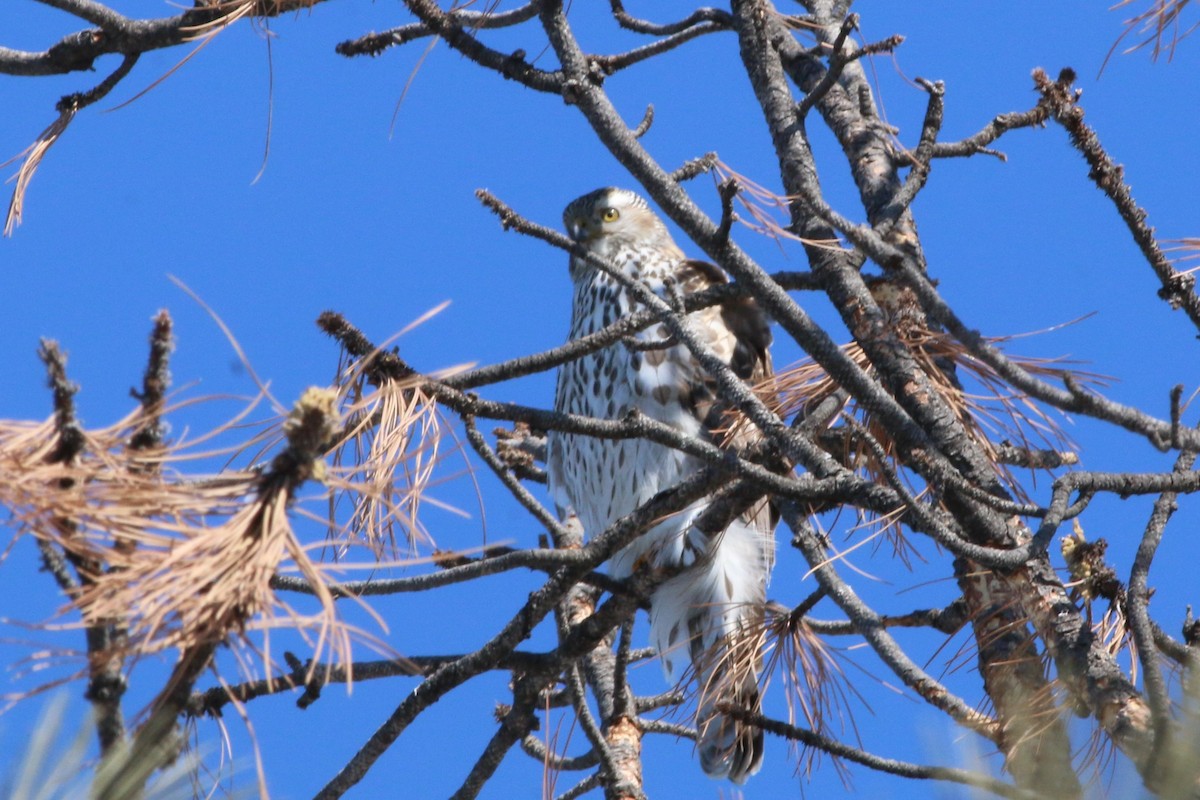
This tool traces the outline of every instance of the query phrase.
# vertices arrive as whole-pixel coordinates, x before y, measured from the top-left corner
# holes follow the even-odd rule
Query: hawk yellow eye
[[[609,207],[603,210],[601,216],[602,220],[607,223],[615,222],[621,215],[617,209]]]

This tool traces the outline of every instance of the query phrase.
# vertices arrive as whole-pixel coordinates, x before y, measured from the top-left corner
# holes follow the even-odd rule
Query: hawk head
[[[613,257],[619,248],[627,247],[675,249],[674,243],[665,225],[649,207],[645,199],[633,192],[621,188],[606,187],[587,194],[571,202],[564,211],[564,224],[571,238],[604,257]]]

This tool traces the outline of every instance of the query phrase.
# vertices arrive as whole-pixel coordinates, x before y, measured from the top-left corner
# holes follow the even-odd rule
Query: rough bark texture
[[[608,559],[661,520],[706,497],[715,509],[768,496],[819,589],[792,609],[766,602],[744,647],[781,654],[774,677],[801,693],[806,725],[774,718],[782,705],[717,710],[815,750],[902,778],[948,780],[1005,796],[1073,798],[1083,794],[1067,723],[1068,714],[1091,718],[1156,793],[1185,797],[1197,786],[1195,673],[1200,626],[1190,619],[1179,642],[1150,617],[1151,566],[1180,496],[1200,492],[1200,431],[1183,426],[1183,389],[1173,391],[1168,419],[1116,402],[1062,370],[1032,370],[960,320],[931,277],[913,205],[941,158],[988,157],[995,140],[1027,129],[1057,126],[1082,157],[1154,276],[1160,297],[1200,328],[1194,277],[1170,263],[1117,164],[1086,122],[1069,70],[1054,80],[1038,69],[1032,108],[999,114],[971,138],[941,141],[945,86],[918,80],[928,97],[921,129],[904,147],[880,111],[862,58],[900,47],[902,36],[860,43],[851,0],[806,0],[783,8],[768,0],[735,0],[663,24],[637,18],[611,0],[611,23],[645,40],[622,53],[590,52],[564,0],[541,0],[502,10],[403,0],[409,16],[401,26],[340,44],[336,51],[349,58],[436,37],[482,71],[574,108],[633,182],[685,233],[687,255],[706,254],[732,281],[686,297],[643,296],[641,309],[565,346],[440,378],[375,345],[338,312],[323,313],[318,324],[352,360],[346,395],[393,383],[404,398],[424,397],[458,423],[479,462],[543,532],[540,545],[434,555],[429,572],[402,578],[322,586],[282,574],[269,579],[270,590],[341,598],[426,591],[519,568],[540,574],[540,585],[526,597],[506,598],[508,620],[470,652],[325,667],[291,657],[290,670],[269,680],[192,692],[222,645],[210,640],[181,651],[177,669],[142,726],[126,732],[121,705],[129,619],[103,619],[87,628],[90,699],[105,758],[128,742],[140,762],[95,784],[96,796],[116,799],[175,754],[160,744],[182,716],[200,716],[304,684],[302,707],[318,700],[322,683],[374,678],[415,681],[388,717],[315,796],[334,799],[350,791],[413,723],[466,683],[493,669],[509,673],[513,701],[497,707],[493,733],[453,796],[466,799],[482,793],[505,759],[531,756],[548,773],[586,772],[561,798],[601,789],[609,800],[644,798],[643,738],[654,734],[694,740],[693,728],[661,719],[661,708],[685,704],[686,689],[639,697],[627,683],[630,664],[654,656],[631,645],[632,622],[664,575],[641,570],[624,582],[604,573]],[[809,271],[769,273],[734,240],[736,210],[762,197],[713,153],[676,166],[659,163],[644,142],[654,111],[632,128],[606,91],[606,81],[703,37],[719,37],[731,55],[731,72],[762,111],[745,129],[774,155],[778,175],[762,177],[788,215],[775,234],[802,247]],[[757,429],[740,451],[640,414],[598,419],[500,401],[508,381],[551,370],[605,347],[634,346],[636,333],[659,324],[707,370],[733,423]],[[56,120],[37,137],[18,174],[7,229],[19,222],[24,186],[65,129],[135,70],[141,53],[188,43],[240,20],[319,6],[319,0],[203,2],[164,19],[134,20],[95,0],[41,0],[88,26],[36,52],[0,47],[0,75],[37,76],[90,70],[107,54],[122,62],[93,88],[60,99]],[[1003,781],[967,770],[899,762],[838,737],[823,715],[835,716],[821,653],[853,638],[891,682],[999,750],[1007,777]],[[703,468],[602,531],[583,532],[575,518],[560,519],[540,501],[547,430],[611,439],[641,438],[687,453]],[[1032,483],[1014,478],[1012,464],[1047,472],[1077,463],[1077,454],[992,440],[964,398],[972,379],[1027,404],[1081,416],[1127,440],[1176,454],[1174,469],[1144,473],[1067,471]],[[848,518],[870,518],[896,536],[932,539],[959,597],[942,609],[873,608],[815,521],[834,510]],[[687,314],[722,303],[757,303],[808,356],[804,397],[748,385],[691,334]],[[1077,520],[1099,495],[1158,497],[1125,586],[1097,544],[1060,574],[1054,542],[1064,522]],[[83,545],[84,514],[46,514],[30,525],[46,569],[74,604],[98,576],[114,574],[137,545],[119,530],[109,531],[111,550]],[[49,485],[52,512],[72,489],[111,477],[78,420],[62,353],[50,342],[44,348],[56,416],[34,466],[66,470]],[[958,696],[890,630],[921,626],[949,636],[966,627],[978,674],[974,696]],[[169,450],[163,414],[171,320],[157,319],[137,424],[122,447],[132,451]],[[320,452],[276,457],[241,503],[290,496],[320,473]],[[1092,609],[1103,600],[1123,620],[1145,676],[1141,689],[1095,628]],[[479,199],[510,229],[585,259],[579,246],[481,189]],[[582,753],[553,753],[536,734],[550,709],[568,708],[585,739]],[[848,170],[859,195],[855,209],[833,208],[822,191],[822,170]],[[824,329],[804,310],[805,293],[818,293],[840,316],[840,335]],[[842,152],[830,163],[817,160],[809,134],[817,124],[830,131]],[[705,187],[687,182],[707,171],[719,174],[717,219],[702,211]],[[1161,659],[1183,669],[1187,698],[1175,704]],[[491,45],[491,30],[519,31],[528,46],[509,52]],[[520,649],[541,625],[558,637],[544,653]],[[0,429],[0,470],[25,441]],[[7,489],[0,472],[0,499],[14,510],[29,504]],[[488,419],[513,426],[488,438]]]

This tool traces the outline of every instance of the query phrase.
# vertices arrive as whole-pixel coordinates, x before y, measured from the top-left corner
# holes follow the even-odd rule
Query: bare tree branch
[[[1189,426],[1183,387],[1162,387],[1158,409],[1117,402],[1094,376],[1011,355],[955,312],[956,276],[928,262],[917,226],[916,199],[935,178],[936,159],[1004,155],[991,147],[1001,138],[1054,121],[1063,127],[1159,281],[1159,296],[1200,326],[1193,276],[1169,262],[1120,167],[1084,121],[1073,73],[1032,75],[1040,99],[1028,110],[997,114],[970,137],[940,141],[955,108],[950,82],[915,79],[925,93],[924,117],[915,136],[888,123],[863,56],[897,51],[903,35],[860,45],[851,0],[801,0],[803,15],[787,15],[770,0],[733,0],[727,8],[695,7],[662,24],[635,17],[617,0],[599,17],[624,43],[596,52],[587,17],[561,0],[538,0],[511,8],[403,0],[410,20],[336,45],[342,56],[372,55],[421,39],[446,42],[467,64],[576,110],[603,147],[687,237],[683,249],[711,258],[731,281],[695,295],[657,291],[605,258],[481,190],[476,195],[506,229],[529,236],[606,274],[636,309],[587,337],[444,377],[424,373],[421,354],[382,351],[341,313],[324,312],[317,324],[341,346],[355,398],[373,391],[426,402],[444,420],[456,421],[485,481],[514,500],[537,544],[430,552],[426,567],[400,577],[330,583],[316,569],[287,576],[277,559],[263,567],[253,588],[318,598],[324,608],[466,584],[520,569],[535,591],[494,598],[503,621],[454,653],[362,660],[347,647],[340,662],[290,653],[262,679],[194,688],[262,609],[253,602],[235,603],[228,626],[182,642],[171,672],[136,731],[123,727],[124,674],[138,662],[137,614],[119,608],[92,615],[82,599],[121,577],[147,548],[128,528],[152,523],[191,531],[192,517],[147,504],[107,529],[92,522],[104,499],[76,510],[14,517],[37,541],[43,565],[86,623],[88,682],[104,762],[91,793],[115,800],[177,754],[179,719],[219,716],[285,690],[305,709],[332,683],[413,679],[390,714],[316,795],[335,799],[356,786],[414,722],[481,675],[507,672],[512,698],[495,707],[495,723],[453,796],[484,795],[516,746],[546,770],[588,773],[559,797],[644,798],[643,737],[704,738],[691,725],[655,718],[694,699],[695,683],[644,697],[635,693],[629,667],[655,652],[635,649],[637,612],[652,609],[653,592],[686,570],[641,558],[623,581],[606,574],[606,562],[673,515],[695,512],[693,531],[716,540],[736,517],[764,499],[784,520],[808,572],[775,580],[781,602],[762,600],[762,630],[743,631],[749,660],[771,661],[789,646],[801,653],[781,676],[800,693],[787,702],[821,704],[802,687],[825,677],[818,658],[825,643],[855,646],[903,692],[996,746],[1013,783],[960,769],[896,761],[841,740],[810,717],[807,729],[731,703],[720,712],[824,754],[898,777],[956,783],[1007,797],[1079,797],[1083,790],[1064,711],[1090,718],[1155,793],[1192,792],[1200,768],[1182,757],[1195,734],[1194,688],[1200,627],[1189,611],[1178,640],[1151,616],[1152,570],[1182,495],[1200,493],[1200,430]],[[135,410],[104,445],[80,424],[62,350],[47,340],[40,349],[54,395],[54,416],[33,437],[0,423],[0,502],[21,506],[5,470],[58,499],[134,475],[172,485],[167,421],[171,319],[158,314]],[[0,47],[0,75],[33,76],[92,70],[109,54],[122,62],[91,89],[61,98],[57,118],[24,154],[6,227],[16,225],[29,177],[78,112],[102,99],[131,74],[141,53],[196,42],[240,21],[314,7],[322,0],[203,0],[171,17],[136,20],[97,0],[27,0],[57,9],[88,27],[33,52]],[[719,159],[702,132],[677,152],[704,154],[669,170],[654,155],[654,104],[618,108],[606,88],[634,79],[643,64],[696,54],[700,36],[708,47],[733,48],[779,170],[771,180],[741,174]],[[651,354],[665,343],[689,354],[754,444],[718,432],[707,438],[645,412],[588,417],[503,400],[511,383],[617,347]],[[687,458],[694,472],[603,530],[589,530],[565,507],[560,520],[539,496],[548,444],[558,432],[610,440],[640,440]],[[386,429],[386,412],[374,409],[324,428],[290,419],[285,447],[222,504],[220,513],[258,513],[246,539],[265,536],[264,519],[289,517],[297,489],[314,478],[335,485],[354,445]],[[932,542],[938,556],[919,569],[954,584],[953,601],[918,609],[863,589],[822,527],[876,525],[907,566],[916,544]],[[697,326],[698,318],[755,303],[807,360],[751,387]],[[1053,540],[1098,513],[1096,499],[1155,496],[1124,588],[1103,557],[1104,541],[1065,537],[1066,578]],[[1080,468],[1086,449],[1058,436],[1047,411],[1082,416],[1114,439],[1177,454],[1170,471]],[[806,255],[808,270],[770,272],[744,248],[738,215]],[[966,643],[946,664],[973,659],[974,670],[950,691],[928,661],[956,633]],[[583,731],[579,755],[536,733],[554,711]],[[848,170],[858,202],[834,202],[822,189],[822,173]],[[1159,654],[1183,668],[1185,703],[1174,703]],[[999,422],[971,396],[973,382],[995,392],[993,409],[1023,408]],[[794,292],[812,293],[835,313],[832,327],[807,312]],[[833,161],[809,139],[819,123],[836,143]],[[345,507],[338,494],[327,528],[340,531]],[[229,478],[204,476],[193,485],[206,492]],[[325,465],[329,435],[346,447]],[[663,341],[647,344],[639,335],[657,325]],[[479,420],[503,421],[491,442]],[[1104,598],[1112,604],[1103,623],[1091,617]],[[690,180],[712,172],[716,191]],[[187,596],[208,603],[208,585]],[[1159,19],[1176,20],[1180,2]]]

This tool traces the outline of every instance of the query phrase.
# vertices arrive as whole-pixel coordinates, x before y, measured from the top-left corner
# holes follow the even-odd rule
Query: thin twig
[[[1175,269],[1158,244],[1152,227],[1147,224],[1148,213],[1135,202],[1129,185],[1124,181],[1124,170],[1104,149],[1095,131],[1084,122],[1084,113],[1078,102],[1079,92],[1071,89],[1075,76],[1071,70],[1064,70],[1054,82],[1041,69],[1033,71],[1034,82],[1052,116],[1067,132],[1071,143],[1083,156],[1089,166],[1089,177],[1112,202],[1147,262],[1161,282],[1159,296],[1174,309],[1182,308],[1196,327],[1200,330],[1200,300],[1195,291],[1195,276]]]
[[[804,120],[808,113],[826,94],[836,83],[844,68],[851,59],[844,54],[843,50],[851,32],[858,29],[859,19],[858,14],[850,14],[845,19],[837,35],[829,49],[829,66],[825,75],[819,83],[802,98],[796,109],[796,115],[799,120]]]
[[[818,733],[750,712],[735,705],[723,705],[721,711],[768,732],[882,772],[911,779],[940,780],[984,789],[1002,797],[1030,800],[1040,800],[1043,796],[1036,792],[1023,790],[985,774],[949,767],[916,764],[883,757],[845,744]]]
[[[561,537],[563,533],[559,521],[516,479],[479,432],[473,416],[464,414],[462,418],[467,439],[472,447],[514,497],[537,521],[541,523],[552,536]]]
[[[1142,669],[1143,684],[1152,717],[1155,744],[1146,769],[1150,774],[1157,774],[1164,758],[1171,752],[1171,732],[1174,724],[1170,708],[1171,702],[1161,667],[1157,659],[1154,633],[1150,623],[1148,604],[1150,591],[1148,575],[1166,526],[1177,507],[1177,494],[1168,491],[1161,494],[1154,504],[1131,568],[1125,605],[1127,620]],[[1175,460],[1174,473],[1186,473],[1191,471],[1196,459],[1196,453],[1186,450]]]
[[[370,33],[357,39],[344,41],[336,45],[335,50],[338,54],[349,57],[364,55],[376,56],[391,46],[401,45],[417,39],[435,35],[434,29],[426,23],[419,22],[402,26],[378,33]],[[531,2],[514,9],[502,11],[491,9],[483,11],[477,11],[466,8],[451,9],[446,16],[468,29],[489,30],[511,27],[527,21],[536,15],[537,3]]]
[[[621,27],[639,33],[662,36],[678,33],[704,22],[711,22],[728,28],[732,20],[727,12],[719,9],[706,7],[697,9],[684,19],[673,23],[656,24],[633,17],[625,11],[622,0],[609,0],[613,16]]]

